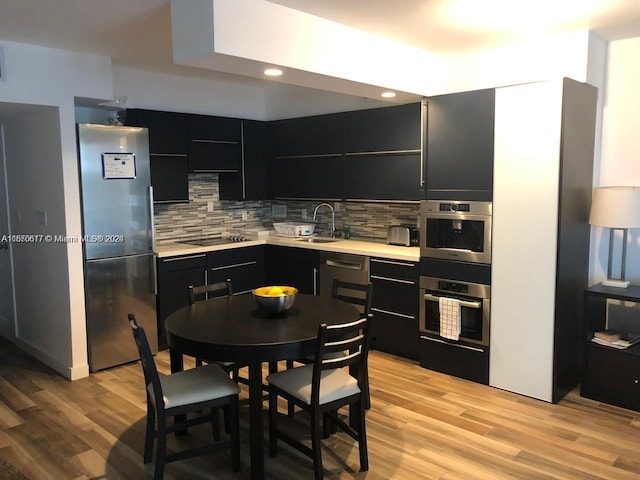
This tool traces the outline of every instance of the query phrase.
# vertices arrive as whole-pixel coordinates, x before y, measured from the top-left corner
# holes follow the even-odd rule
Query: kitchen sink
[[[340,239],[330,238],[312,237],[310,238],[306,238],[300,239],[297,241],[312,243],[331,243],[336,242],[342,240]]]

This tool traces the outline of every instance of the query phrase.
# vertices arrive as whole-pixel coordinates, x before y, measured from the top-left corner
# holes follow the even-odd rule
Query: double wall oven
[[[420,254],[420,312],[419,317],[420,339],[420,362],[423,367],[486,384],[489,380],[491,244],[491,202],[440,201],[428,200],[421,202],[420,217]]]

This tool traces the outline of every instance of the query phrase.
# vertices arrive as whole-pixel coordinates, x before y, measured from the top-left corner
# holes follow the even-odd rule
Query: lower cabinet
[[[609,346],[597,344],[592,341],[595,332],[604,330],[608,328],[618,330],[625,334],[640,334],[640,319],[636,313],[640,302],[640,286],[632,285],[626,288],[607,287],[599,284],[585,290],[583,296],[583,336],[585,357],[580,387],[581,396],[640,412],[640,344],[636,344],[624,349],[617,349]]]
[[[485,347],[481,348],[459,344],[452,344],[430,337],[424,336],[420,338],[420,365],[425,368],[444,373],[457,377],[462,378],[486,385],[489,381],[489,350]]]
[[[264,257],[264,246],[254,246],[214,251],[207,253],[207,283],[210,284],[220,282],[231,278],[234,294],[240,294],[247,293],[256,288],[264,284],[264,270],[265,266]]]
[[[205,253],[162,258],[157,259],[157,293],[158,343],[160,350],[168,348],[164,325],[167,317],[172,313],[180,308],[189,305],[189,298],[188,289],[189,285],[198,286],[206,284],[207,257]]]
[[[292,247],[285,247],[269,245],[266,248],[266,283],[272,285],[284,285],[296,287],[300,293],[318,295],[320,254],[318,250],[314,250]]]
[[[418,343],[419,281],[419,263],[377,258],[372,258],[370,262],[371,268],[370,278],[373,285],[371,331],[372,339],[371,348],[418,361],[419,354]]]

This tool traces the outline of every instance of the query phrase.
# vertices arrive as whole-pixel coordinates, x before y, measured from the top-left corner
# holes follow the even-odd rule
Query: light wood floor
[[[371,409],[367,415],[370,467],[369,472],[359,472],[357,444],[344,434],[337,434],[324,443],[323,457],[327,479],[519,479],[640,479],[640,419],[638,413],[584,399],[575,390],[557,406],[423,369],[415,363],[373,351],[370,357]],[[32,480],[97,479],[149,479],[153,468],[143,465],[141,456],[144,432],[145,400],[141,369],[136,363],[112,369],[75,382],[67,381],[0,339],[0,454]],[[231,472],[228,451],[168,465],[165,478],[182,479],[249,479],[247,405],[241,409],[242,470],[239,475]],[[277,458],[265,457],[267,479],[305,479],[311,477],[310,461],[282,446]],[[170,439],[172,446],[211,438],[206,425],[191,431],[189,436]],[[156,358],[160,370],[168,372],[168,354],[162,351]],[[296,414],[292,426],[303,433],[304,417]]]

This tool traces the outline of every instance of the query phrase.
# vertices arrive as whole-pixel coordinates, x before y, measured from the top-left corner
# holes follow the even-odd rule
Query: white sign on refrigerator
[[[103,171],[103,179],[136,179],[135,155],[132,153],[102,153]]]

